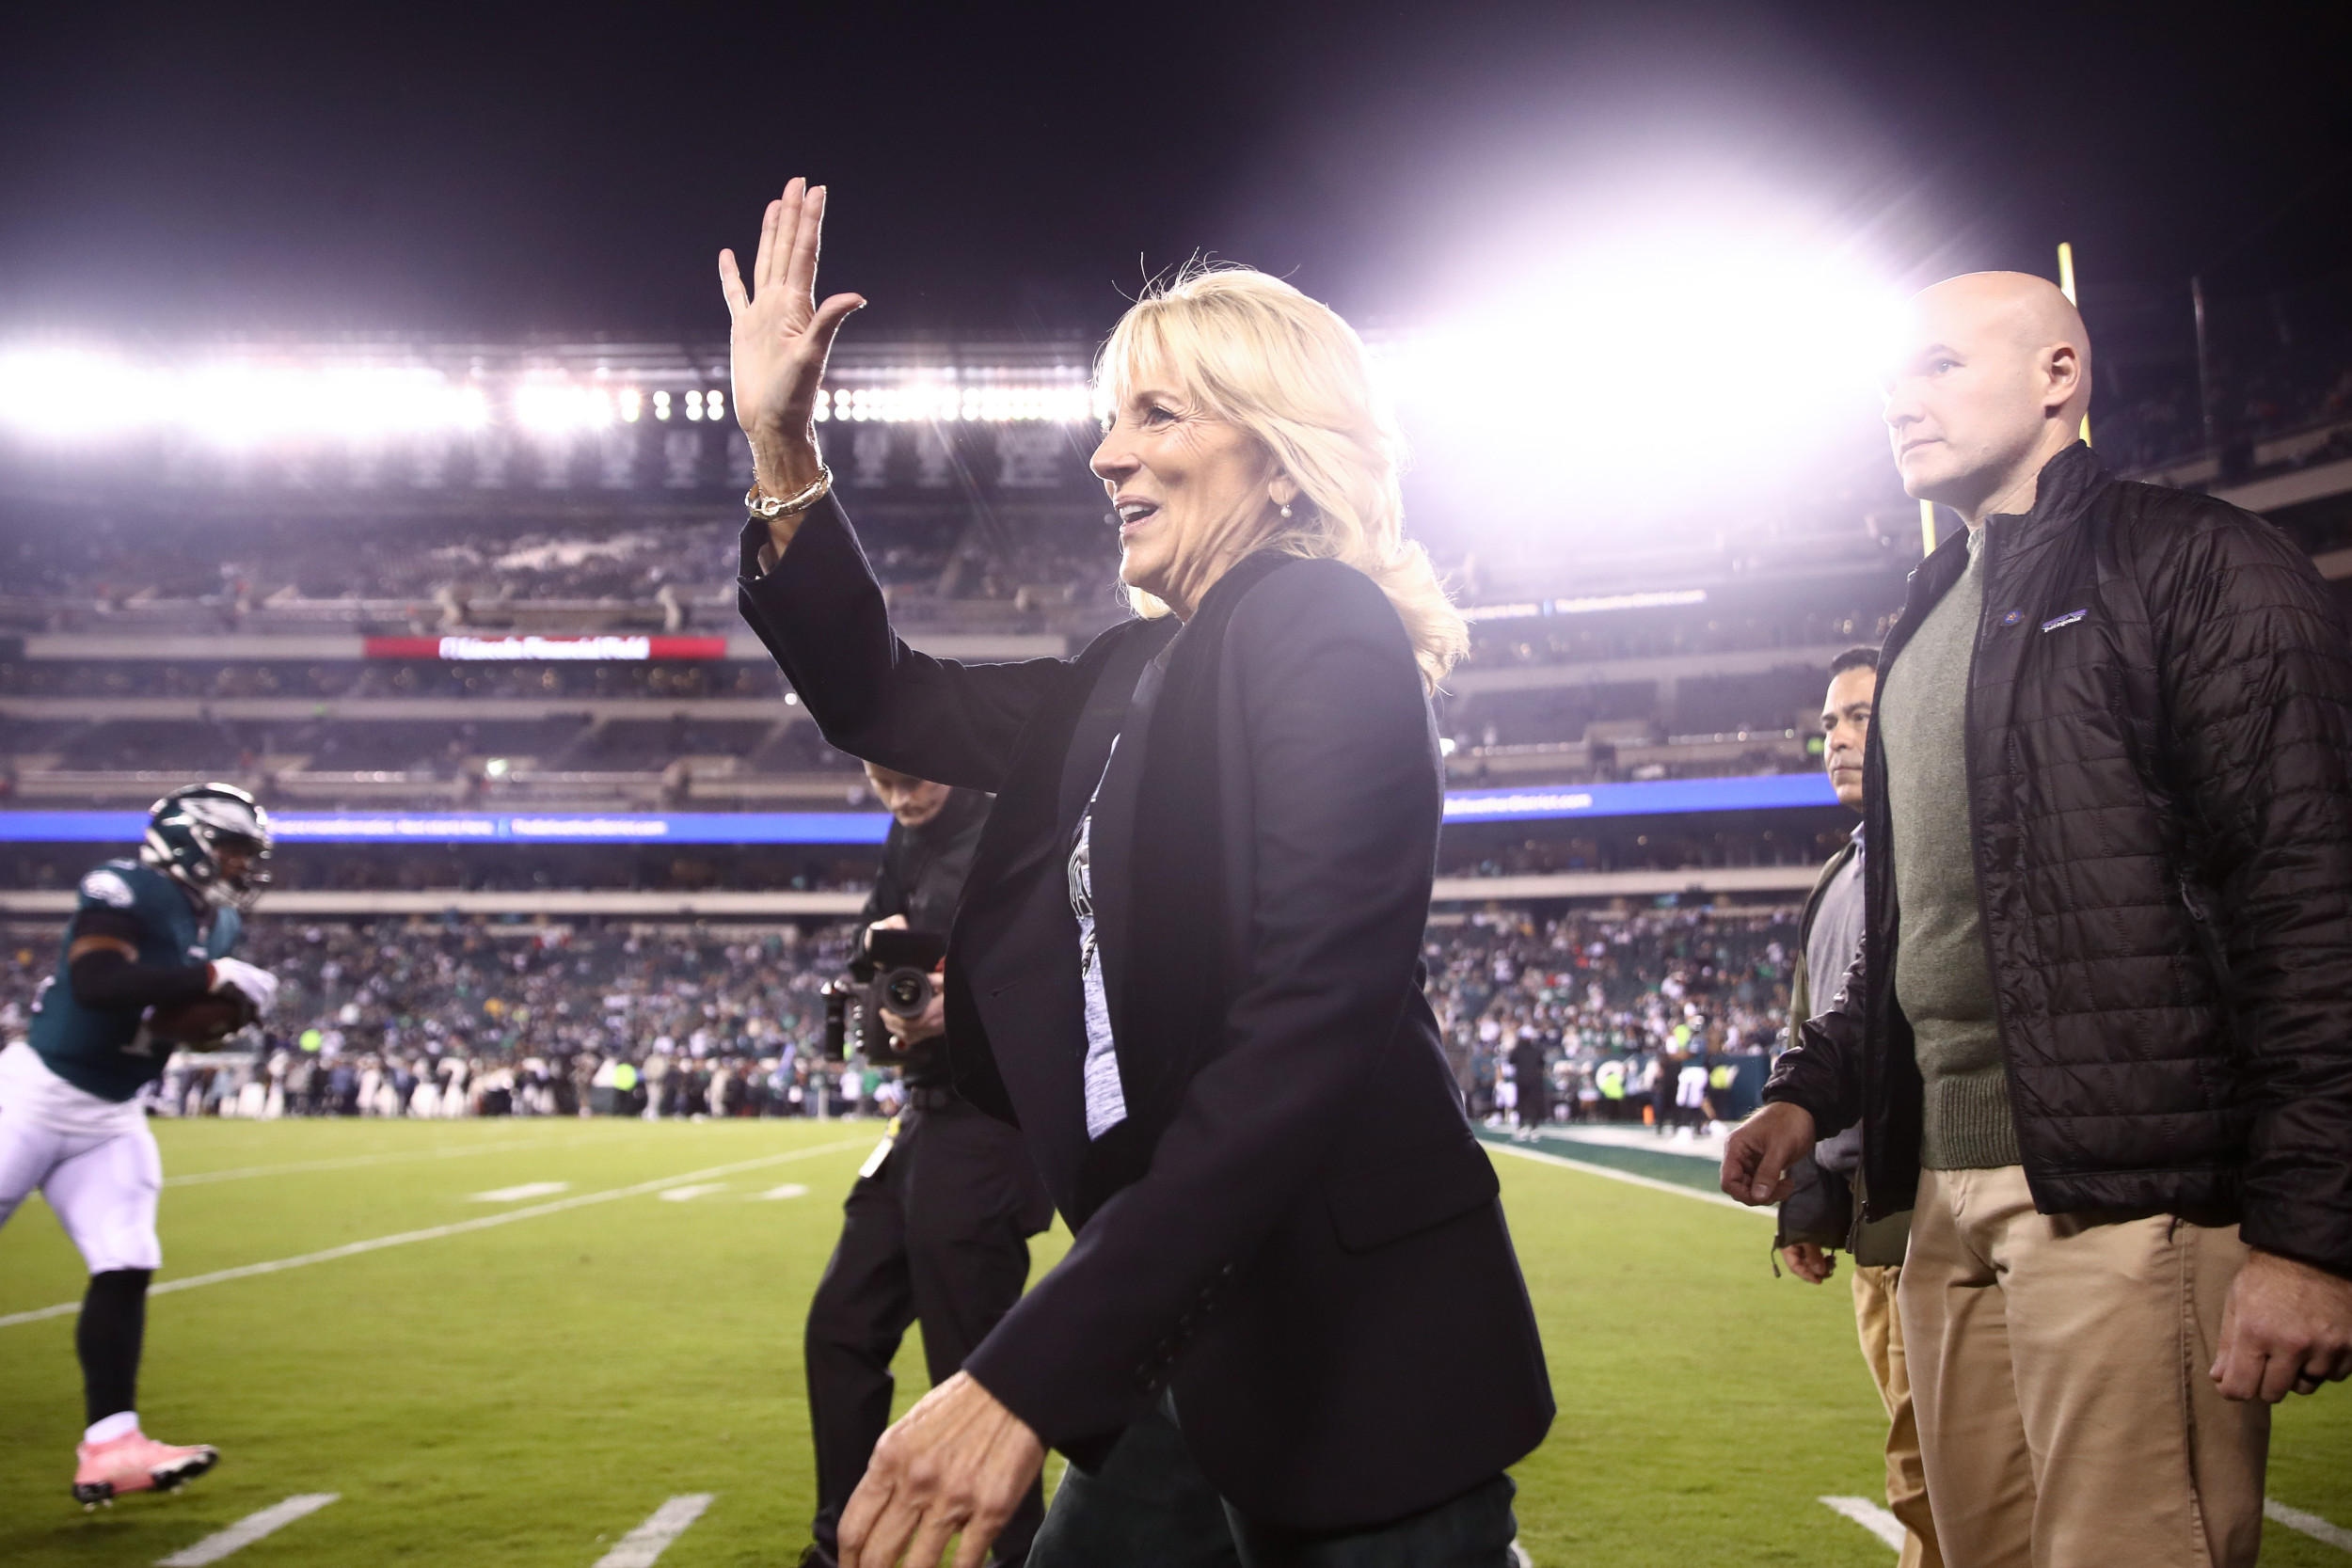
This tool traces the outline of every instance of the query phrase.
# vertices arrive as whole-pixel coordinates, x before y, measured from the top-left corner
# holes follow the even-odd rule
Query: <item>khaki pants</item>
[[[1897,1292],[1901,1268],[1859,1266],[1853,1270],[1852,1290],[1861,1350],[1888,1415],[1889,1430],[1885,1446],[1886,1497],[1889,1510],[1907,1529],[1898,1568],[1943,1568],[1930,1509],[1905,1352],[1902,1323],[1897,1309]]]
[[[1946,1561],[1955,1568],[2234,1568],[2254,1563],[2259,1549],[2269,1417],[2266,1404],[2222,1401],[2210,1378],[2225,1296],[2247,1254],[2234,1227],[2207,1228],[2172,1216],[2039,1215],[2021,1166],[1922,1173],[1899,1299],[1936,1535]]]

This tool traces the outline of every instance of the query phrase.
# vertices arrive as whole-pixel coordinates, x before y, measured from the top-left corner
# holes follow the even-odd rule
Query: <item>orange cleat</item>
[[[151,1489],[171,1490],[205,1473],[218,1462],[218,1450],[210,1445],[182,1447],[159,1443],[135,1431],[102,1443],[77,1445],[77,1468],[72,1486],[73,1497],[88,1510],[121,1494]]]

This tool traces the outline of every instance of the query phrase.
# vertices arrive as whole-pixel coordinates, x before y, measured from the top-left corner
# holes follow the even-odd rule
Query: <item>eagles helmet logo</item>
[[[213,905],[249,911],[270,879],[267,868],[273,835],[266,812],[249,793],[231,784],[210,783],[176,790],[154,804],[140,854],[143,862],[163,871]]]

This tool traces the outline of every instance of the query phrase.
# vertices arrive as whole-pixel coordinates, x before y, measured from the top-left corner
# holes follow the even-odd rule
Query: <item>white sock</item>
[[[84,1441],[93,1445],[109,1441],[136,1433],[140,1428],[135,1411],[124,1411],[108,1416],[87,1429]]]

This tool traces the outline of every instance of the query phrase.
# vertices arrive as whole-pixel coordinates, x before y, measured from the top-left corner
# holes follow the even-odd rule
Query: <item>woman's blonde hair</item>
[[[1467,650],[1467,630],[1422,546],[1404,537],[1400,476],[1407,450],[1402,434],[1372,379],[1363,343],[1340,315],[1284,281],[1250,268],[1194,265],[1147,290],[1118,325],[1098,356],[1098,381],[1116,407],[1139,372],[1168,375],[1203,410],[1254,436],[1302,492],[1303,505],[1258,545],[1304,558],[1338,560],[1368,575],[1390,598],[1405,625],[1425,680],[1432,689]],[[1130,588],[1130,600],[1147,617],[1168,613],[1166,604]]]

